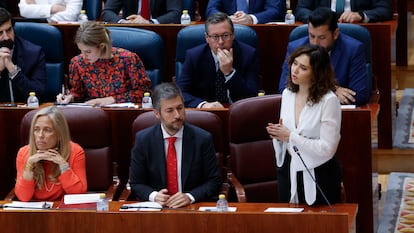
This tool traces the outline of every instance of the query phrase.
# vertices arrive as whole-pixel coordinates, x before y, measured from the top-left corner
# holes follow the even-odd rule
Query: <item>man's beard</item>
[[[6,39],[8,40],[4,40],[0,41],[0,48],[2,47],[6,47],[10,49],[12,49],[14,45],[14,41],[10,39]]]

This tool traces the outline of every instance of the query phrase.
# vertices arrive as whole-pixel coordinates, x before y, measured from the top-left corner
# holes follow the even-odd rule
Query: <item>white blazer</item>
[[[313,180],[309,175],[299,157],[294,151],[293,146],[297,147],[305,163],[314,177],[315,177],[314,169],[328,161],[335,155],[340,139],[341,115],[342,114],[340,104],[336,95],[331,91],[324,95],[319,103],[312,105],[305,105],[300,115],[297,128],[295,125],[295,93],[285,89],[282,95],[282,100],[280,116],[283,120],[283,124],[291,131],[289,142],[284,142],[273,139],[273,144],[275,151],[277,166],[282,167],[287,149],[292,157],[290,166],[291,194],[291,203],[297,203],[297,180],[296,175],[298,171],[303,171],[303,175],[304,189],[306,202],[310,205],[314,203],[316,199],[316,185]]]
[[[27,4],[26,0],[20,0],[18,5],[21,16],[27,18],[47,18],[48,22],[69,21],[76,21],[82,7],[83,1],[81,0],[34,0],[36,4]],[[61,4],[66,6],[66,10],[52,15],[50,13],[52,5]]]

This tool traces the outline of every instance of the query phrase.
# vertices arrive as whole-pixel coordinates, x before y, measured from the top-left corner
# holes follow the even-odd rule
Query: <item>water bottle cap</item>
[[[188,10],[183,10],[182,13],[184,14],[188,14]]]
[[[106,196],[106,194],[104,193],[100,193],[99,197],[102,199],[104,199]]]
[[[29,95],[31,96],[35,96],[37,94],[34,92],[30,92]]]
[[[144,95],[145,97],[149,97],[150,95],[150,93],[149,92],[145,92]]]
[[[224,194],[220,194],[219,197],[219,199],[225,199],[225,195]]]
[[[85,14],[86,12],[86,10],[80,10],[81,15],[82,14]]]
[[[290,8],[288,11],[287,9],[287,13],[292,13],[292,10]]]

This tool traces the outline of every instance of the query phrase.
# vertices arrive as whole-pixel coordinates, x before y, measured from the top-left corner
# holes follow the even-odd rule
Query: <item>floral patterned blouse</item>
[[[69,67],[69,81],[71,88],[71,93],[75,101],[86,101],[92,99],[113,96],[116,103],[129,102],[140,103],[145,91],[151,90],[151,81],[147,76],[145,70],[144,65],[137,54],[122,48],[112,48],[113,57],[109,59],[99,59],[93,63],[86,62],[80,54],[71,59]]]

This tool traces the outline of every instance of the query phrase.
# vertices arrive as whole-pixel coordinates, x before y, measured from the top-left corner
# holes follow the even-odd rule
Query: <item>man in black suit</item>
[[[212,135],[207,131],[185,122],[185,115],[184,100],[180,89],[172,83],[163,83],[155,87],[152,97],[155,116],[160,120],[160,123],[140,131],[136,135],[135,142],[131,157],[130,182],[132,192],[138,199],[153,201],[157,202],[164,206],[175,208],[186,206],[194,202],[210,200],[217,196],[221,185],[221,180],[216,159]],[[176,164],[173,169],[176,170],[178,190],[174,191],[170,188],[168,180],[170,175],[167,164],[171,160],[167,159],[168,156],[169,138],[175,136]]]
[[[149,7],[150,17],[144,16],[141,11],[142,9],[142,2],[145,0],[107,0],[104,7],[102,14],[102,20],[109,23],[123,23],[146,24],[152,23],[159,24],[163,24],[180,23],[180,19],[182,11],[182,0],[153,0],[149,1]],[[119,15],[119,13],[122,9],[122,16]]]
[[[42,98],[46,88],[46,79],[45,56],[43,49],[41,47],[34,44],[15,35],[12,18],[11,14],[4,8],[0,8],[0,91],[0,102],[25,102],[31,91],[34,91],[38,97]]]

